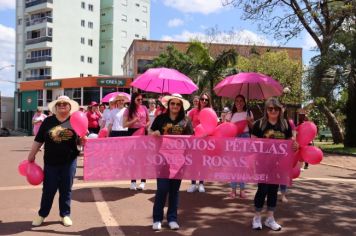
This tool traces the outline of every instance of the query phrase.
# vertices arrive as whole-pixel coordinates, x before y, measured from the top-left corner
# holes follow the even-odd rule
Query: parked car
[[[0,137],[6,137],[10,136],[10,131],[6,128],[1,128],[0,131]]]
[[[332,139],[332,134],[329,128],[325,128],[320,130],[319,129],[318,138],[321,143],[323,140],[328,141],[328,139]]]

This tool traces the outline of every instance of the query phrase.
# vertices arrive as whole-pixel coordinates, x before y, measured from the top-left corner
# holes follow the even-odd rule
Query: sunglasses
[[[171,102],[170,105],[175,106],[179,106],[179,107],[183,104],[179,103]]]
[[[55,106],[66,106],[70,104],[65,102],[60,102],[55,104],[57,105]]]
[[[280,111],[280,108],[278,107],[268,107],[267,110],[268,112],[277,111],[275,112]]]
[[[200,98],[200,101],[203,101],[208,102],[209,100],[210,99]]]
[[[151,104],[155,105],[157,103],[150,102],[152,103],[148,103]]]
[[[144,99],[136,99],[136,101],[142,101]]]

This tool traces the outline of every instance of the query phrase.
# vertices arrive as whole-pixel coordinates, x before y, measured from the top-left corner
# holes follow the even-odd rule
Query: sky
[[[306,32],[302,32],[298,38],[295,38],[286,43],[274,40],[271,36],[265,35],[259,32],[255,23],[248,21],[244,21],[240,19],[241,11],[232,7],[223,7],[220,0],[151,0],[151,20],[150,39],[155,40],[163,40],[188,41],[192,39],[209,40],[206,36],[208,31],[212,29],[217,29],[218,33],[215,38],[216,42],[227,43],[264,45],[295,47],[303,48],[303,63],[306,65],[311,57],[315,54],[314,48],[315,44],[311,38]],[[15,64],[15,0],[0,0],[0,90],[2,96],[13,96],[15,84],[8,81],[15,81],[15,72],[14,67],[7,67]]]

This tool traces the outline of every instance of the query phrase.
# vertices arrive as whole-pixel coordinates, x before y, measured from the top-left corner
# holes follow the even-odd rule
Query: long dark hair
[[[236,111],[237,113],[237,109],[235,103],[235,102],[237,98],[242,98],[245,104],[243,108],[243,111],[246,111],[247,109],[246,100],[244,96],[240,94],[236,96],[234,102],[232,109],[232,113],[233,115]]]
[[[177,117],[175,121],[177,123],[184,119],[185,117],[185,113],[183,105],[183,103],[184,102],[180,101],[181,103],[180,110]],[[170,111],[170,105],[171,101],[175,98],[171,99],[170,99],[167,104],[167,109],[165,113],[164,114],[169,117]]]
[[[137,108],[135,100],[138,96],[142,96],[143,95],[137,92],[133,92],[131,96],[131,100],[130,104],[128,108],[129,112],[129,119],[132,119],[137,112],[138,106]]]
[[[207,107],[211,107],[211,98],[210,94],[206,93],[208,92],[203,92],[199,97],[199,101],[198,110],[200,111],[202,109],[200,101],[204,95],[207,96],[208,100],[207,106],[205,107],[209,108]]]

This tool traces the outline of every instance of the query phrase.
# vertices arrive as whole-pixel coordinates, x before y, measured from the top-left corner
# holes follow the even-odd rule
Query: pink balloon
[[[42,168],[35,163],[34,162],[32,163],[29,162],[28,164],[27,173],[26,177],[28,182],[32,185],[38,185],[42,183],[44,176],[44,174]]]
[[[24,160],[20,162],[18,166],[18,171],[20,175],[25,176],[26,176],[27,172],[28,162],[29,164],[28,160]]]
[[[98,134],[98,138],[104,138],[108,137],[108,130],[105,126],[105,128],[101,129]]]
[[[291,119],[288,120],[289,124],[290,125],[292,130],[296,130],[296,127],[294,121]]]
[[[301,152],[299,149],[298,151],[294,153],[293,160],[293,167],[295,167],[299,161],[303,161],[302,162],[304,161],[302,155],[301,156]]]
[[[318,147],[312,146],[303,146],[305,147],[301,147],[301,154],[303,158],[304,161],[310,164],[318,164],[322,161],[323,157],[323,152]]]
[[[82,137],[86,135],[87,134],[88,124],[88,120],[86,116],[83,112],[77,111],[73,113],[70,118],[70,123],[72,127],[77,134],[78,136]]]
[[[201,110],[199,114],[199,118],[200,122],[207,133],[208,134],[212,134],[214,131],[218,123],[218,120],[217,115],[213,109],[211,108],[205,108]]]
[[[312,122],[311,121],[307,121],[305,122],[304,122],[297,127],[297,135],[296,139],[300,146],[306,146],[315,138],[317,133],[317,129],[316,125]]]
[[[202,125],[203,124],[200,124],[196,126],[194,130],[194,136],[199,137],[203,137],[207,135],[207,133]]]
[[[236,137],[237,135],[237,130],[238,132],[237,126],[233,123],[228,122],[224,122],[216,127],[212,135],[216,137]]]
[[[140,136],[145,135],[145,128],[141,127],[143,128],[140,128],[133,133],[132,136]]]
[[[291,177],[294,179],[299,177],[301,172],[300,167],[301,166],[297,165],[292,169]]]
[[[237,129],[237,135],[244,133],[244,131],[247,125],[247,120],[243,120],[233,123],[236,125]]]

